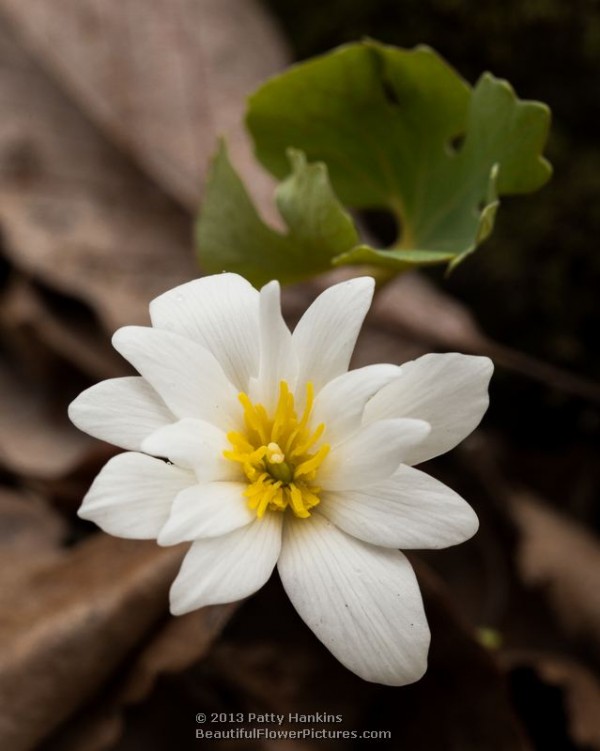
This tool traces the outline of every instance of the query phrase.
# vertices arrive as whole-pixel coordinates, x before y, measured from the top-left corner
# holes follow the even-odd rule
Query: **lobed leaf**
[[[327,164],[333,188],[345,206],[388,209],[396,218],[402,233],[392,251],[355,248],[334,259],[336,264],[368,262],[401,270],[408,265],[445,262],[456,264],[492,233],[499,195],[532,192],[549,180],[552,168],[542,155],[549,125],[549,109],[539,102],[519,101],[510,85],[486,72],[473,89],[433,51],[425,47],[405,50],[370,41],[344,46],[331,53],[296,66],[267,82],[250,99],[246,123],[254,140],[257,157],[267,169],[280,178],[287,173],[286,151],[290,147],[304,151],[309,161],[321,160]]]
[[[286,234],[280,233],[263,222],[229,159],[223,142],[213,162],[206,189],[202,212],[197,227],[198,246],[203,267],[208,272],[217,273],[223,270],[238,272],[258,287],[274,278],[287,282],[299,280],[327,270],[334,258],[358,244],[359,238],[353,222],[332,191],[326,168],[322,163],[308,164],[302,152],[289,149],[287,155],[292,171],[288,178],[278,186],[275,198],[279,212],[287,227]]]

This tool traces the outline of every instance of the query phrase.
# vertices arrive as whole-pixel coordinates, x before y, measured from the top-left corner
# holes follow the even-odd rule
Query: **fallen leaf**
[[[226,135],[235,161],[257,191],[269,199],[272,182],[256,168],[242,125],[246,96],[270,75],[282,68],[289,59],[281,36],[259,1],[246,0],[156,0],[150,4],[141,0],[61,0],[49,6],[32,0],[2,0],[0,8],[14,23],[36,55],[115,142],[126,148],[155,180],[193,212],[197,209],[209,160],[216,147],[217,136]]]
[[[543,683],[557,689],[561,695],[562,710],[566,716],[569,739],[587,751],[597,751],[600,747],[600,682],[595,674],[587,667],[571,658],[560,655],[530,650],[510,651],[502,655],[502,661],[514,673],[526,670],[534,672]],[[555,730],[549,721],[547,707],[539,707],[530,692],[526,686],[521,706],[524,713],[536,715],[532,720],[546,729],[546,735]],[[551,718],[560,722],[560,717]],[[555,734],[553,742],[558,742]],[[548,742],[552,742],[552,738],[548,737]]]
[[[0,298],[0,335],[13,356],[30,373],[37,371],[41,375],[40,361],[48,360],[50,355],[55,355],[71,363],[94,380],[131,374],[130,367],[113,349],[105,333],[96,323],[83,315],[81,309],[74,313],[72,302],[55,293],[52,306],[32,284],[15,274]]]
[[[3,401],[0,419],[0,467],[21,476],[52,480],[65,476],[82,462],[98,445],[95,440],[77,430],[70,422],[66,414],[66,405],[55,399],[48,399],[48,385],[31,382],[4,364],[0,364],[0,391]]]
[[[493,340],[482,330],[471,311],[461,302],[439,288],[422,274],[411,272],[397,277],[382,289],[372,308],[372,319],[392,331],[399,331],[436,348],[489,356],[497,364],[528,378],[538,381],[550,388],[561,390],[595,402],[600,401],[600,387],[593,380],[572,373]]]
[[[28,560],[54,553],[68,533],[66,520],[49,506],[41,496],[0,486],[0,555],[1,567],[5,572],[9,564],[14,564],[18,556]]]
[[[15,751],[23,751],[34,747],[95,694],[109,678],[126,656],[146,639],[166,612],[168,588],[181,561],[181,548],[160,549],[154,543],[125,541],[98,534],[70,549],[63,550],[49,562],[41,562],[15,571],[5,568],[2,574],[0,636],[0,746]]]
[[[560,514],[529,494],[519,493],[512,497],[511,510],[520,535],[517,551],[517,562],[522,578],[528,586],[542,591],[560,623],[568,634],[590,645],[600,655],[600,545],[597,538],[587,530],[565,516]]]
[[[238,607],[238,602],[229,605],[211,606],[176,618],[171,617],[150,641],[146,643],[117,685],[111,685],[109,690],[101,694],[47,741],[48,748],[63,751],[102,751],[111,747],[121,735],[123,728],[123,713],[131,706],[145,699],[161,676],[170,675],[183,671],[205,656],[229,619]]]
[[[7,27],[0,27],[0,105],[5,114],[0,132],[0,225],[4,240],[4,254],[16,268],[51,288],[86,303],[109,333],[122,324],[148,322],[147,304],[153,296],[195,275],[189,217],[122,157],[121,153],[103,138],[9,34]]]
[[[367,321],[391,336],[414,342],[429,352],[433,350],[454,351],[488,356],[498,365],[527,378],[543,383],[546,387],[563,391],[596,402],[600,401],[600,386],[590,379],[567,371],[490,338],[481,328],[469,308],[419,272],[409,272],[396,277],[381,288],[375,298]],[[346,268],[323,275],[311,282],[301,285],[293,285],[288,295],[288,307],[293,314],[302,300],[313,299],[328,286],[353,276]]]

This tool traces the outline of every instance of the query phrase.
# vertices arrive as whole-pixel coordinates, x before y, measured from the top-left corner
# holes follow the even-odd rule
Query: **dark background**
[[[464,0],[372,0],[335,0],[325,3],[309,0],[266,0],[286,31],[298,59],[324,52],[334,46],[367,36],[406,48],[425,43],[440,53],[472,84],[485,70],[510,81],[520,97],[548,103],[554,116],[547,154],[554,168],[554,177],[541,191],[530,197],[504,198],[492,239],[447,279],[442,272],[430,272],[444,288],[470,305],[485,330],[497,340],[596,380],[600,374],[599,348],[600,232],[600,156],[598,138],[600,115],[600,9],[596,2],[564,2],[553,0],[470,3]],[[499,373],[496,379],[488,421],[509,432],[514,443],[528,449],[541,444],[559,460],[578,443],[597,445],[599,414],[593,406]],[[553,480],[543,486],[546,493],[564,507],[567,488]],[[587,520],[600,525],[599,509],[595,503]],[[583,467],[576,465],[571,471],[578,476]]]
[[[277,751],[376,746],[403,751],[595,751],[600,748],[600,562],[598,329],[600,156],[597,149],[600,8],[596,2],[502,2],[354,0],[67,0],[46,5],[33,0],[0,0],[0,633],[0,747],[16,751],[124,751],[201,748]],[[472,84],[485,69],[509,80],[521,98],[541,99],[552,107],[554,120],[547,153],[556,174],[538,194],[502,200],[493,237],[448,278],[441,269],[408,276],[386,288],[384,301],[368,320],[354,362],[404,361],[428,351],[456,350],[491,355],[496,362],[489,411],[477,432],[459,448],[424,467],[472,502],[482,522],[477,537],[456,549],[409,553],[420,581],[433,638],[428,674],[417,685],[393,689],[365,683],[340,667],[294,613],[275,575],[265,589],[239,606],[216,606],[175,619],[168,614],[167,592],[186,550],[112,538],[75,516],[82,497],[104,462],[119,450],[78,433],[66,420],[66,406],[85,386],[130,372],[110,348],[110,335],[122,324],[147,324],[147,304],[155,295],[199,273],[192,237],[208,163],[221,131],[262,212],[272,209],[269,185],[244,148],[241,130],[244,96],[291,58],[300,59],[366,36],[408,47],[424,42],[434,47]],[[388,740],[195,740],[196,712],[342,713],[341,729],[389,730]],[[327,279],[286,291],[286,314],[292,325]],[[383,216],[369,216],[366,223],[384,242],[389,229]],[[424,289],[429,298],[424,318],[416,314]]]

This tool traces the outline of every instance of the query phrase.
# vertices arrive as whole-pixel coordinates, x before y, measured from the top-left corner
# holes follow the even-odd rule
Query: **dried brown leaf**
[[[177,618],[169,618],[165,624],[143,648],[117,685],[112,685],[109,691],[101,695],[48,741],[48,749],[64,751],[102,751],[112,747],[122,733],[123,723],[122,713],[131,705],[139,703],[149,694],[160,677],[185,670],[205,656],[222,629],[238,607],[238,603],[208,607]]]
[[[200,610],[180,618],[166,617],[166,593],[183,553],[182,549],[161,549],[150,543],[127,542],[99,534],[70,550],[59,547],[68,535],[67,521],[37,495],[1,488],[0,493],[0,673],[0,747],[17,750],[35,747],[66,719],[70,721],[51,738],[57,749],[107,749],[120,732],[122,711],[126,705],[138,702],[148,693],[159,675],[183,670],[203,657],[237,605],[217,606]],[[83,711],[70,718],[85,704]]]
[[[382,286],[374,300],[368,319],[371,325],[371,337],[376,329],[392,338],[382,345],[387,352],[395,339],[407,355],[433,351],[456,351],[488,356],[498,365],[526,377],[540,382],[550,388],[561,390],[595,402],[600,402],[600,387],[590,379],[574,374],[493,340],[482,330],[472,312],[460,301],[440,288],[419,272],[410,272],[399,276]],[[294,285],[288,291],[285,301],[287,310],[292,318],[297,318],[306,303],[330,285],[353,276],[355,272],[347,267],[323,275],[311,283]],[[404,362],[408,356],[391,357],[391,362]]]
[[[159,549],[152,543],[125,541],[98,534],[72,549],[64,550],[51,560],[12,571],[4,569],[0,594],[2,617],[0,624],[0,747],[17,751],[32,748],[93,695],[106,681],[124,658],[146,638],[166,612],[168,587],[180,563],[182,552],[179,548]]]
[[[69,362],[94,379],[117,377],[130,373],[130,368],[111,346],[104,331],[82,316],[73,314],[68,305],[64,304],[64,312],[60,310],[60,303],[51,308],[35,288],[22,277],[14,275],[0,298],[0,337],[13,356],[29,373],[38,372],[41,377],[49,374],[41,372],[40,361],[48,360],[48,352]]]
[[[554,654],[529,650],[525,651],[512,651],[503,655],[503,661],[511,670],[528,668],[534,671],[545,684],[558,688],[562,692],[565,711],[568,722],[568,730],[571,740],[583,748],[596,751],[600,748],[600,681],[592,671],[580,663],[570,658]]]
[[[373,315],[380,323],[387,324],[404,331],[417,339],[447,349],[459,348],[468,351],[477,351],[486,348],[487,340],[470,311],[462,304],[434,286],[429,280],[416,272],[400,276],[382,288],[373,305]]]
[[[129,676],[123,690],[123,702],[137,702],[149,692],[156,677],[162,673],[180,671],[188,667],[206,655],[212,643],[239,606],[239,602],[226,605],[207,607],[180,617],[170,619],[163,629],[141,654]]]
[[[147,323],[147,303],[155,295],[195,275],[190,218],[170,201],[112,147],[4,29],[0,26],[0,106],[4,114],[0,135],[0,225],[4,238],[4,253],[17,268],[55,289],[87,303],[109,332],[126,323]]]
[[[79,465],[97,448],[97,442],[79,431],[69,422],[64,406],[52,399],[45,387],[32,384],[0,363],[0,393],[2,397],[2,411],[0,415],[0,466],[17,475],[50,480],[62,477]]]
[[[28,561],[54,553],[59,545],[67,536],[67,521],[56,512],[40,496],[3,487],[0,490],[0,568],[6,573],[8,565],[14,565],[17,558],[22,558]]]
[[[575,522],[560,514],[530,495],[515,494],[510,507],[520,534],[520,540],[517,551],[517,563],[522,577],[526,584],[543,591],[559,622],[569,635],[590,643],[600,655],[600,544],[596,537]]]
[[[226,135],[235,161],[258,193],[270,192],[270,181],[258,171],[252,159],[242,124],[246,96],[288,61],[283,41],[261,4],[253,0],[141,0],[58,0],[50,5],[32,0],[1,0],[0,8],[10,17],[38,57],[115,142],[126,148],[157,182],[191,210],[197,209],[210,156],[214,152],[217,135]]]
[[[483,332],[475,318],[466,306],[436,286],[417,271],[399,276],[383,288],[373,307],[373,319],[393,330],[399,330],[433,347],[489,356],[499,365],[549,386],[600,403],[600,388],[596,382],[569,372],[493,340]]]

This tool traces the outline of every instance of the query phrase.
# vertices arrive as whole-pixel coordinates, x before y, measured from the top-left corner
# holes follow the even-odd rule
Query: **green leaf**
[[[378,250],[366,245],[360,245],[334,258],[332,262],[334,266],[347,265],[375,265],[393,269],[399,271],[406,270],[417,265],[432,265],[452,262],[454,257],[452,253],[433,251],[390,249],[386,250]]]
[[[304,154],[297,150],[289,149],[287,156],[293,172],[277,188],[275,196],[277,207],[288,229],[286,235],[277,232],[262,221],[243,184],[229,161],[225,145],[223,142],[213,162],[207,185],[201,214],[197,226],[198,249],[202,266],[209,272],[234,271],[244,276],[257,286],[275,278],[285,282],[297,281],[330,269],[332,259],[358,244],[359,238],[353,222],[332,191],[325,165],[321,163],[307,164]]]
[[[402,231],[393,251],[380,251],[357,248],[336,258],[334,263],[375,263],[400,270],[408,265],[439,262],[457,263],[491,233],[500,195],[535,191],[550,178],[551,167],[541,155],[549,127],[549,109],[539,102],[519,101],[509,84],[485,73],[473,89],[431,49],[421,47],[408,51],[368,41],[343,47],[324,56],[298,65],[263,85],[250,99],[247,120],[259,160],[276,176],[282,177],[287,171],[285,152],[289,146],[303,150],[309,159],[326,162],[333,187],[343,204],[358,208],[385,208],[394,214]]]

